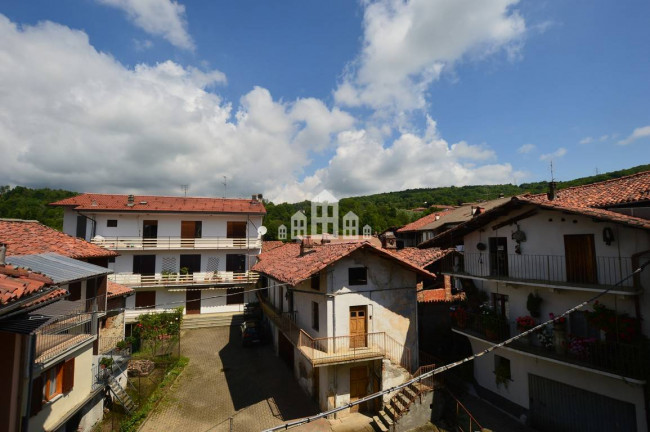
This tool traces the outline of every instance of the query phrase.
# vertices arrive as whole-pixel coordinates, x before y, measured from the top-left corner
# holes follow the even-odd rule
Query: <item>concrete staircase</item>
[[[376,431],[385,432],[393,430],[393,426],[402,416],[406,414],[413,403],[417,402],[420,397],[428,392],[432,391],[432,388],[420,383],[412,383],[395,394],[377,415],[373,416],[373,421],[372,426]]]
[[[130,415],[136,410],[137,406],[130,396],[126,392],[115,378],[111,375],[109,375],[107,380],[109,388],[115,397],[123,407],[126,412]]]
[[[244,314],[241,312],[233,312],[231,313],[219,313],[207,314],[185,315],[181,327],[182,330],[196,329],[201,328],[218,327],[239,326],[244,320]]]

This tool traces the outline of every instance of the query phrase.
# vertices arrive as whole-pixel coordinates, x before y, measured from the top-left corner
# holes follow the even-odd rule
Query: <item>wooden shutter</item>
[[[62,393],[66,393],[72,390],[74,383],[74,372],[75,358],[71,358],[65,362],[63,366]]]
[[[43,395],[43,380],[42,376],[37,376],[32,382],[32,391],[30,405],[30,416],[34,416],[42,409]]]

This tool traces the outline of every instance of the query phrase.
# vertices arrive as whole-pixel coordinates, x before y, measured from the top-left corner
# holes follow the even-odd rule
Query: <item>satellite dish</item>
[[[261,226],[257,229],[258,235],[262,236],[266,234],[268,230],[267,231],[267,227],[263,226]]]

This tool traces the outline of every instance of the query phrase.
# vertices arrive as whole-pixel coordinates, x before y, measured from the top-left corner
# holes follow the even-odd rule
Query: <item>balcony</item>
[[[80,314],[61,319],[38,329],[36,333],[36,342],[35,363],[42,363],[62,355],[84,343],[95,339],[95,335],[92,332],[91,314]]]
[[[258,273],[254,272],[229,272],[197,272],[192,274],[184,275],[163,274],[147,275],[128,273],[121,273],[108,275],[108,279],[119,284],[131,287],[174,287],[197,286],[211,286],[241,284],[249,284],[256,283],[259,277]]]
[[[262,243],[261,239],[256,237],[242,238],[212,237],[192,238],[170,237],[145,238],[139,237],[108,237],[96,236],[90,241],[94,244],[106,249],[118,251],[143,250],[151,251],[172,250],[182,250],[187,249],[191,250],[240,249],[260,249]]]
[[[465,253],[460,256],[446,258],[442,264],[443,273],[463,278],[500,281],[515,285],[524,285],[563,289],[600,292],[604,289],[611,288],[613,293],[624,295],[637,294],[643,291],[639,283],[631,278],[616,286],[614,285],[633,272],[632,260],[628,257],[595,257],[594,262],[584,263],[573,263],[569,261],[562,255],[539,255],[476,253]]]
[[[412,371],[410,350],[383,332],[320,338],[313,338],[295,323],[296,312],[281,313],[277,309],[258,294],[258,298],[264,313],[288,338],[312,364],[314,367],[368,360],[386,358],[410,372]]]
[[[543,346],[536,333],[521,338],[509,343],[507,347],[535,357],[541,357],[549,360],[591,369],[630,378],[645,379],[650,371],[648,345],[643,343],[626,343],[611,341],[602,341],[571,336],[561,327],[557,327],[552,330],[547,330],[551,342],[559,341],[559,346]],[[461,320],[457,317],[452,319],[452,327],[455,332],[475,339],[479,339],[492,343],[499,343],[519,333],[515,321],[509,321],[505,319],[487,324],[480,314],[465,313]]]

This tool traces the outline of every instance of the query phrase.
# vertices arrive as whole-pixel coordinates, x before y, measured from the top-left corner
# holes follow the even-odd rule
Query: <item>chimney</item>
[[[135,206],[134,205],[135,198],[134,195],[130,194],[127,198],[127,206],[131,207]]]
[[[6,248],[7,250],[6,244],[2,243],[0,243],[0,265],[4,265],[6,264],[5,260],[6,256]]]
[[[257,197],[258,201],[262,202],[263,200],[263,194],[259,193],[261,194],[257,194]]]
[[[394,250],[397,249],[397,241],[395,236],[394,233],[389,231],[385,233],[382,237],[382,247],[386,249],[390,249]]]
[[[550,183],[549,181],[549,190],[547,194],[547,197],[549,201],[553,201],[556,197],[557,191],[557,185],[555,181],[551,181]]]
[[[440,218],[440,215],[438,214],[435,215],[435,219],[437,222]]]
[[[303,256],[313,249],[314,245],[313,241],[311,237],[312,236],[307,235],[302,239],[300,249],[300,256]]]

